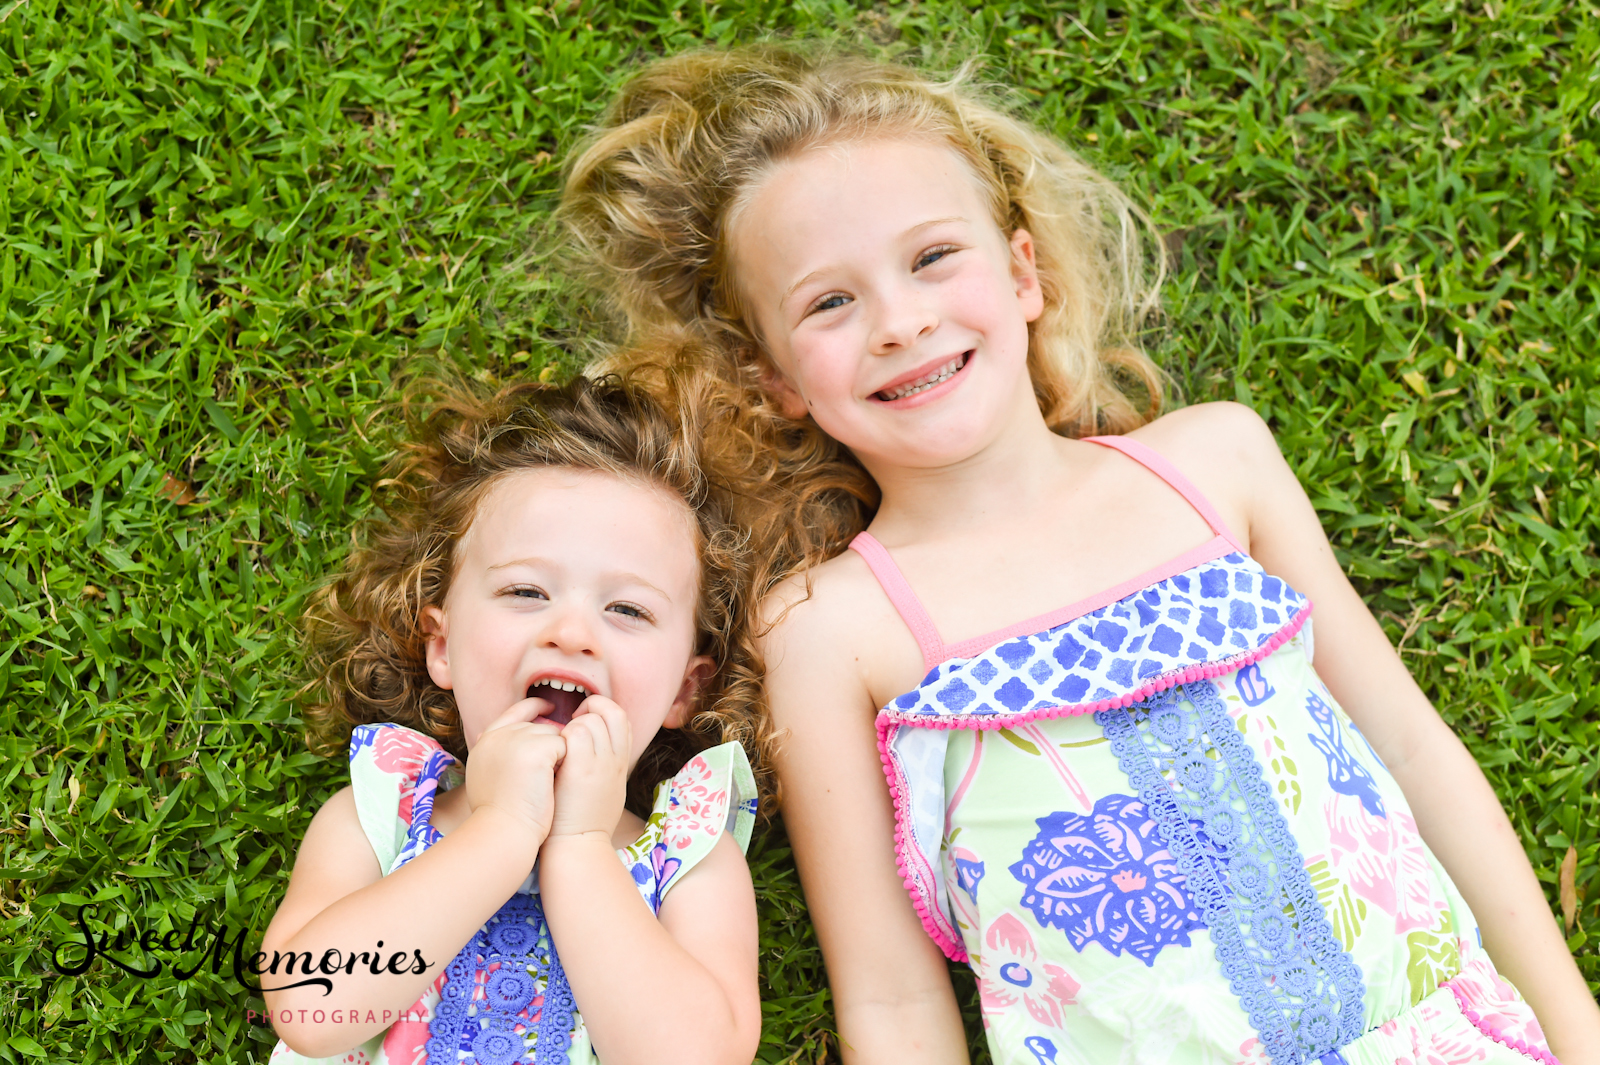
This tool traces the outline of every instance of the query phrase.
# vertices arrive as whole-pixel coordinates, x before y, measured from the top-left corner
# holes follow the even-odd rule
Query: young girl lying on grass
[[[784,814],[828,967],[847,1062],[964,1062],[967,1048],[944,957],[975,969],[993,1059],[1016,1065],[1271,1062],[1275,1065],[1553,1061],[1538,1021],[1568,1064],[1600,1061],[1600,1016],[1567,952],[1515,834],[1479,769],[1418,688],[1335,560],[1316,515],[1261,419],[1237,404],[1198,405],[1159,418],[1160,374],[1135,341],[1155,297],[1140,250],[1141,220],[1121,191],[1051,139],[985,103],[970,87],[893,66],[774,47],[681,56],[653,64],[629,83],[571,169],[563,213],[636,334],[673,329],[704,341],[676,369],[708,379],[751,439],[751,497],[776,484],[777,561],[809,566],[769,599],[768,694]]]
[[[272,1061],[538,1063],[749,1063],[759,1036],[754,895],[742,854],[754,812],[754,788],[741,746],[731,742],[693,755],[680,729],[716,718],[729,681],[724,665],[738,633],[741,541],[710,496],[691,432],[670,423],[653,403],[619,383],[578,381],[566,389],[515,385],[488,399],[459,395],[437,404],[403,452],[394,503],[309,616],[309,650],[326,698],[311,718],[324,731],[355,725],[349,746],[352,781],[315,815],[263,947],[267,959],[299,955],[301,967],[263,973],[264,996],[280,1037]],[[652,803],[648,789],[677,770]]]

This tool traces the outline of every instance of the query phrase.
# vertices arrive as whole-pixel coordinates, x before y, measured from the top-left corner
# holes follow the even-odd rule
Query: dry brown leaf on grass
[[[1559,897],[1566,934],[1571,935],[1576,924],[1577,908],[1577,897],[1575,887],[1575,877],[1577,862],[1577,853],[1575,847],[1569,846],[1559,871]]]
[[[170,474],[165,474],[164,479],[159,491],[162,496],[177,505],[185,505],[195,502],[196,496],[191,486],[186,482],[177,479]]]

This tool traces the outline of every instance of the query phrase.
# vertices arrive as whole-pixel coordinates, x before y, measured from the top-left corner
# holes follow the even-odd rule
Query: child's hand
[[[631,749],[631,726],[625,713],[614,701],[597,694],[586,699],[562,732],[567,751],[555,778],[555,812],[549,838],[561,836],[600,835],[609,843],[623,812]]]
[[[560,726],[538,719],[549,707],[543,699],[524,699],[512,705],[485,730],[478,740],[467,763],[466,784],[468,803],[473,813],[486,807],[506,813],[527,829],[537,846],[549,835],[554,811],[554,774],[567,749]]]

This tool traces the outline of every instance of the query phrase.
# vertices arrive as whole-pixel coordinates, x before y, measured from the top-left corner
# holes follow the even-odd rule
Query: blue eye
[[[513,597],[545,600],[549,597],[540,589],[533,586],[514,586],[503,591],[502,594]]]
[[[843,306],[848,302],[849,298],[841,294],[835,294],[827,297],[812,306],[812,313],[831,310]]]
[[[952,246],[941,246],[928,250],[921,254],[917,260],[914,270],[918,270],[937,262],[958,249]]]
[[[635,604],[623,602],[609,604],[607,609],[627,617],[648,621],[654,620],[652,615],[642,607]]]

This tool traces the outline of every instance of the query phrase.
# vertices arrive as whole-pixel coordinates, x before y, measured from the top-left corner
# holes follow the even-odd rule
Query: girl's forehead
[[[843,139],[816,144],[776,160],[741,191],[726,215],[728,230],[736,230],[741,219],[752,211],[783,209],[767,195],[776,186],[787,191],[798,190],[814,199],[836,198],[841,204],[857,197],[864,188],[883,183],[901,195],[920,198],[945,192],[959,196],[972,193],[987,207],[992,191],[964,153],[944,137],[908,133]]]
[[[489,565],[524,550],[547,554],[592,555],[605,552],[638,555],[652,564],[678,570],[686,559],[694,574],[698,568],[698,526],[688,504],[669,488],[641,476],[564,466],[550,466],[509,471],[498,476],[482,497],[458,547],[458,559],[473,557]]]
[[[815,147],[776,164],[748,194],[747,200],[728,226],[729,263],[738,287],[759,301],[786,299],[797,283],[813,273],[915,238],[918,231],[942,222],[962,223],[1001,234],[989,191],[963,155],[945,141],[922,138],[885,138]]]
[[[479,503],[472,525],[476,526],[490,520],[513,519],[526,510],[565,512],[570,520],[582,524],[588,515],[598,519],[619,509],[638,514],[647,521],[662,517],[690,519],[692,515],[688,503],[667,487],[640,474],[567,466],[541,466],[507,471],[496,477]]]

